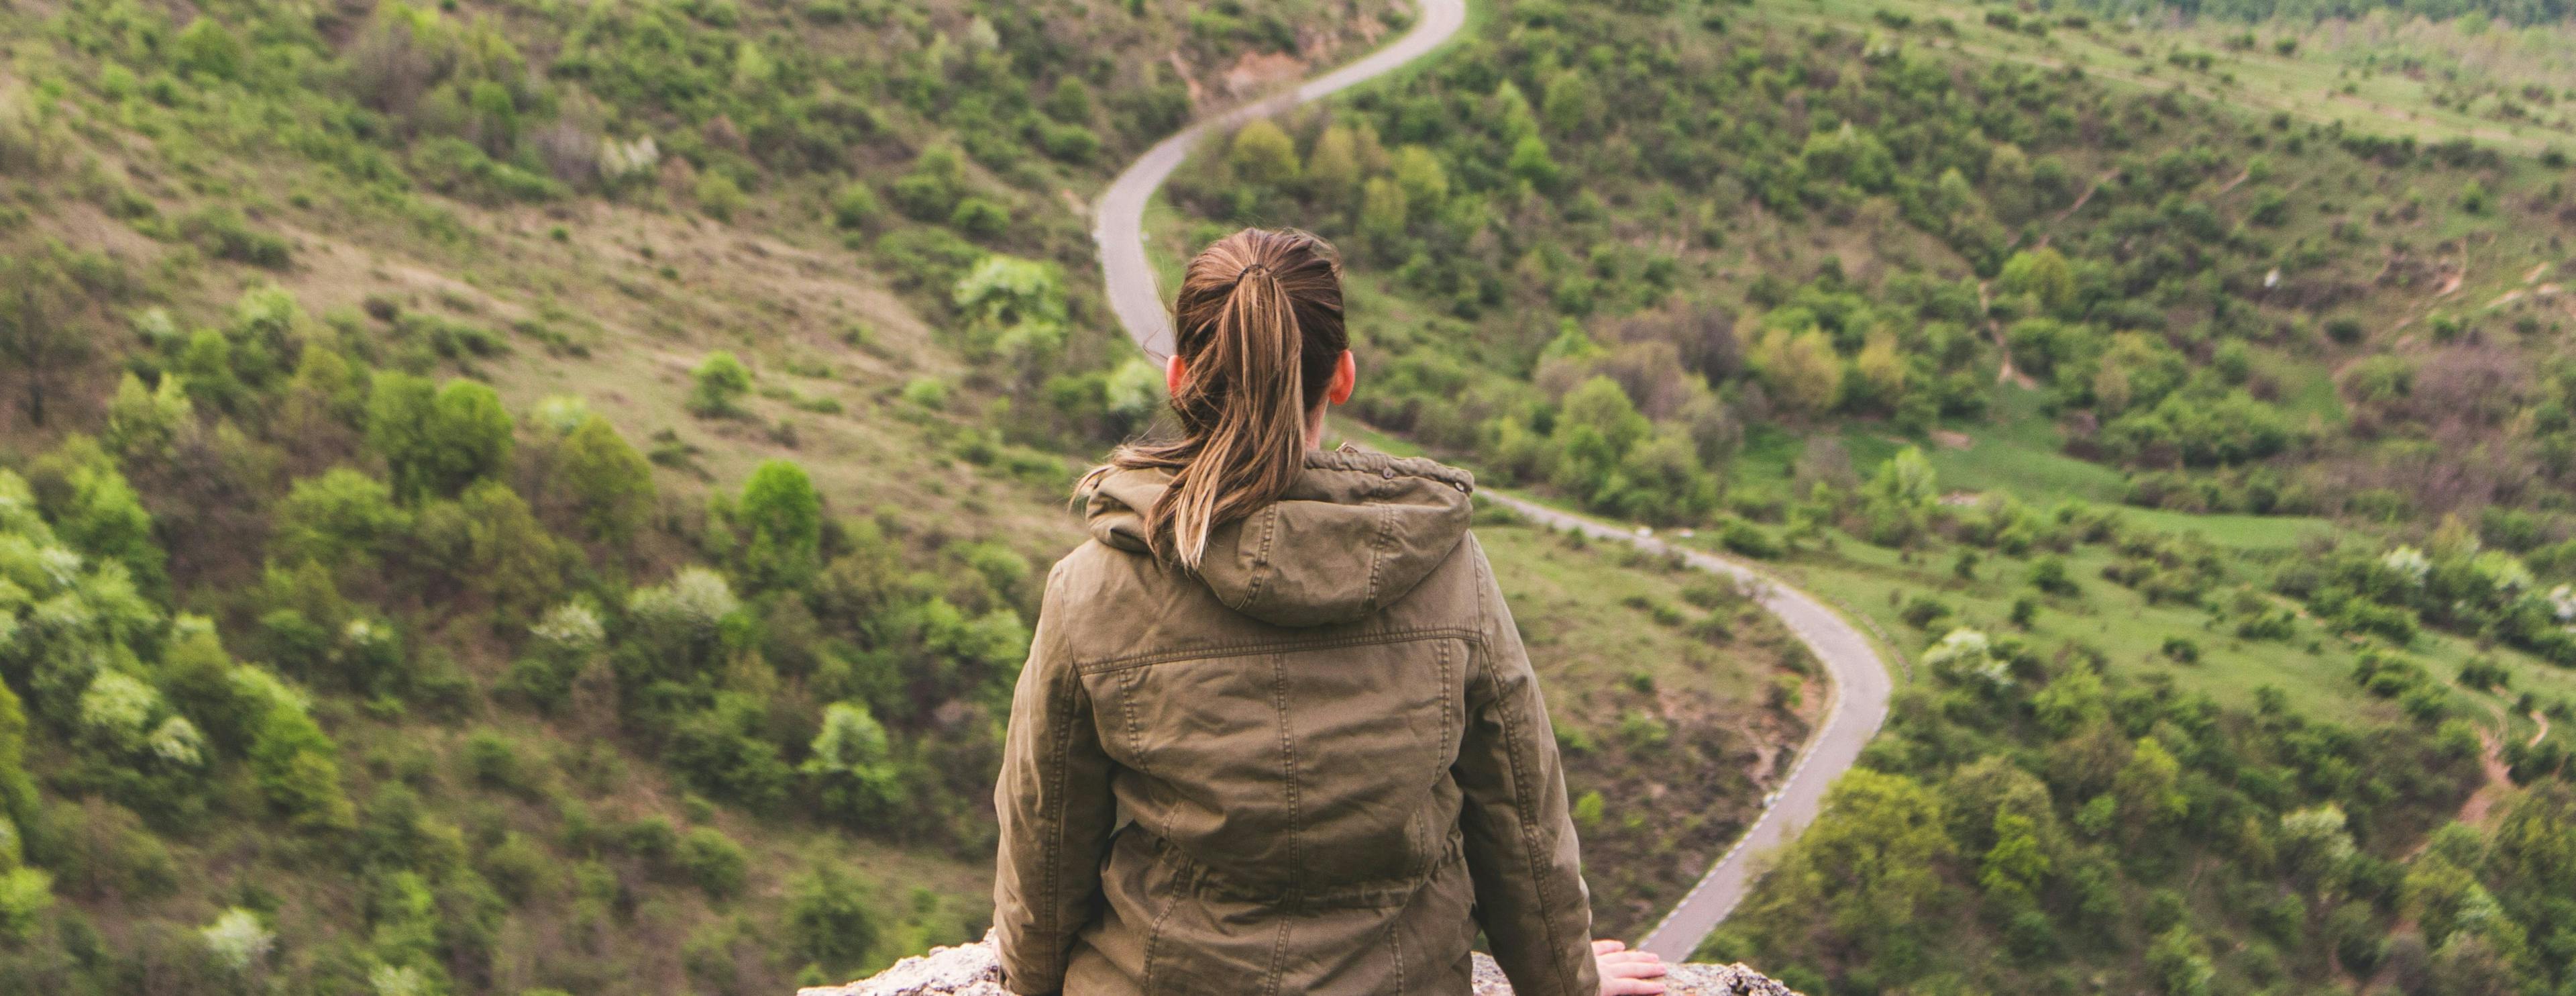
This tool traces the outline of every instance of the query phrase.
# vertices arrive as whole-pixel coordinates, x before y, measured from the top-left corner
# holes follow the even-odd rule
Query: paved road
[[[1681,961],[1739,903],[1751,886],[1754,857],[1778,846],[1816,817],[1829,782],[1849,767],[1884,720],[1892,686],[1888,670],[1864,635],[1823,604],[1754,570],[1721,557],[1678,547],[1490,489],[1479,489],[1484,496],[1552,527],[1679,553],[1691,567],[1763,582],[1760,602],[1812,649],[1830,676],[1832,700],[1827,715],[1764,815],[1638,946],[1672,961]],[[1145,204],[1205,133],[1226,131],[1249,119],[1330,94],[1393,69],[1437,48],[1465,23],[1465,0],[1419,0],[1421,14],[1407,34],[1364,58],[1309,81],[1296,90],[1206,119],[1156,144],[1114,180],[1096,206],[1096,232],[1110,305],[1133,341],[1158,362],[1170,353],[1173,340],[1167,305],[1145,251],[1142,229]]]
[[[1399,67],[1439,47],[1465,24],[1467,0],[1418,0],[1419,17],[1402,37],[1358,60],[1310,80],[1293,90],[1201,120],[1151,147],[1116,178],[1097,201],[1095,237],[1103,264],[1109,303],[1124,329],[1156,363],[1168,356],[1174,343],[1166,297],[1161,293],[1142,238],[1143,213],[1154,192],[1185,159],[1196,142],[1208,132],[1226,132],[1247,121],[1336,92]]]
[[[1751,828],[1637,946],[1671,961],[1683,960],[1741,902],[1753,883],[1755,858],[1790,840],[1819,813],[1829,783],[1851,766],[1885,719],[1893,685],[1889,670],[1866,637],[1840,615],[1808,595],[1738,562],[1576,516],[1492,489],[1479,488],[1481,495],[1548,527],[1578,531],[1590,537],[1627,542],[1654,553],[1678,553],[1689,566],[1758,584],[1758,604],[1779,618],[1812,651],[1831,677],[1832,702],[1786,780]]]

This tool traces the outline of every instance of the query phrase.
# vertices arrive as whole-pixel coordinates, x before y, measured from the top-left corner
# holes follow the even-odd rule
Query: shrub
[[[835,223],[843,229],[860,229],[872,226],[879,218],[883,209],[873,188],[863,181],[854,180],[844,185],[833,195],[832,208]]]
[[[564,438],[558,449],[557,479],[578,508],[582,524],[593,538],[620,546],[630,541],[652,513],[656,491],[649,461],[621,436],[605,417],[592,414]]]
[[[691,412],[702,417],[734,416],[741,413],[737,403],[752,387],[752,374],[730,351],[718,350],[708,354],[692,372],[693,388],[687,404]]]
[[[393,372],[377,375],[368,406],[368,436],[392,470],[394,494],[407,500],[436,495],[450,495],[505,466],[513,448],[514,423],[491,387],[459,378],[434,391],[426,379]]]
[[[54,899],[51,889],[52,879],[50,873],[31,867],[17,867],[0,874],[0,936],[16,942],[30,937],[44,913],[52,907]]]
[[[786,923],[793,952],[835,973],[852,969],[866,959],[879,940],[879,928],[873,892],[835,864],[820,864],[790,885]]]
[[[1728,550],[1739,555],[1759,559],[1776,559],[1785,552],[1780,542],[1761,528],[1741,519],[1730,520],[1720,533],[1720,543]]]
[[[948,387],[944,381],[931,377],[917,377],[908,381],[900,394],[905,401],[925,409],[936,411],[945,407],[949,396]]]
[[[712,827],[696,827],[681,837],[677,850],[678,864],[689,880],[712,898],[723,899],[739,894],[746,882],[748,859],[742,848],[721,831]]]
[[[738,183],[729,175],[720,171],[711,170],[701,175],[695,185],[694,196],[702,212],[721,221],[730,222],[747,201],[747,196]]]
[[[951,228],[973,237],[987,239],[1000,235],[1009,227],[1010,211],[998,203],[982,197],[967,197],[959,200],[947,221]]]
[[[291,262],[292,251],[289,243],[282,237],[255,229],[238,209],[226,204],[203,209],[182,219],[179,230],[184,237],[215,257],[271,269],[285,269]]]
[[[1952,614],[1950,607],[1928,596],[1916,595],[1900,611],[1900,618],[1909,625],[1919,629],[1929,629],[1940,620]]]
[[[805,470],[793,461],[773,459],[762,463],[745,483],[735,514],[750,533],[743,555],[745,572],[755,586],[763,588],[802,588],[819,567],[822,516],[820,498]]]

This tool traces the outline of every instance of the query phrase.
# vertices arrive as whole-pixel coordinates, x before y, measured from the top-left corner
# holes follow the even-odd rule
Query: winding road
[[[1865,636],[1822,602],[1746,565],[1532,502],[1491,488],[1481,488],[1481,495],[1548,527],[1636,545],[1651,552],[1677,554],[1691,567],[1756,583],[1761,603],[1811,649],[1830,677],[1831,698],[1824,721],[1815,730],[1791,772],[1751,828],[1637,945],[1670,961],[1682,961],[1747,894],[1754,880],[1756,857],[1792,839],[1799,828],[1815,820],[1830,782],[1851,766],[1885,719],[1893,685],[1888,668]],[[1363,58],[1308,81],[1291,91],[1204,119],[1154,145],[1115,179],[1096,203],[1096,232],[1110,306],[1132,340],[1155,361],[1169,356],[1174,340],[1168,312],[1143,241],[1143,215],[1154,193],[1204,135],[1331,94],[1404,65],[1439,48],[1466,23],[1466,0],[1420,0],[1420,17],[1403,36]]]

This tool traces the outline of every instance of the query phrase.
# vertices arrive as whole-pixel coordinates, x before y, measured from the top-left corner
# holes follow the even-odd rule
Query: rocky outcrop
[[[926,955],[906,958],[876,976],[839,986],[815,987],[800,990],[798,996],[1011,996],[1000,984],[996,956],[988,941],[935,949]],[[1799,996],[1792,989],[1743,965],[1674,965],[1663,981],[1671,996]],[[1480,953],[1475,956],[1475,996],[1508,996],[1512,991],[1492,960]]]

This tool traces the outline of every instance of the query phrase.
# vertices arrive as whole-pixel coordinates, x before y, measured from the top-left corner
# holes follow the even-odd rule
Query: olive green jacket
[[[1148,554],[1141,515],[1169,481],[1162,471],[1113,471],[1084,491],[1092,537],[1051,571],[1031,654],[1019,679],[996,797],[1001,834],[995,919],[1007,985],[1017,993],[1092,996],[1469,993],[1469,951],[1479,929],[1521,996],[1592,996],[1597,990],[1588,901],[1554,739],[1538,684],[1484,554],[1469,532],[1471,476],[1433,462],[1347,450],[1309,453],[1303,475],[1279,503],[1215,530],[1197,575]]]

